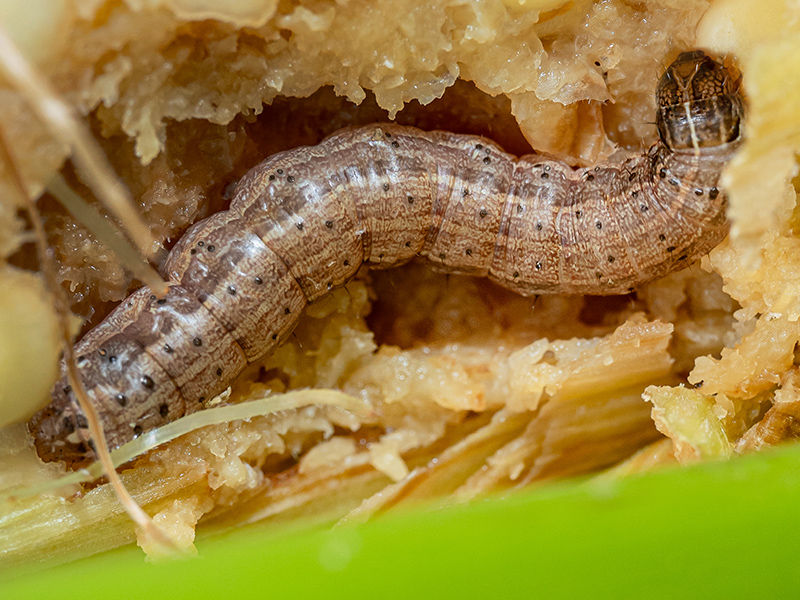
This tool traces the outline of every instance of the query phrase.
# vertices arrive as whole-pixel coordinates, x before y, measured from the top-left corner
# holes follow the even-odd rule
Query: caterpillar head
[[[661,139],[671,150],[692,149],[696,151],[703,147],[723,145],[738,140],[741,135],[741,122],[744,112],[744,105],[740,91],[741,78],[721,63],[714,60],[701,51],[682,52],[666,70],[659,81],[656,92],[656,101],[658,106],[657,125]]]

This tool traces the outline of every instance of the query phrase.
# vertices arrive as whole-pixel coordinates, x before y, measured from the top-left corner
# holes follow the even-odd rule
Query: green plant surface
[[[130,547],[1,583],[0,596],[5,599],[76,598],[145,598],[149,600],[189,598],[537,598],[787,598],[800,596],[800,535],[795,527],[800,498],[800,446],[791,446],[761,454],[685,468],[674,468],[622,479],[601,478],[542,486],[504,499],[495,498],[452,508],[390,514],[363,525],[277,531],[263,523],[198,541],[197,557],[150,564],[136,547]]]

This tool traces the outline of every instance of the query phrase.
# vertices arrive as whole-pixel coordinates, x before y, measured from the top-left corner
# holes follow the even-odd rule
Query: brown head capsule
[[[291,333],[305,305],[348,281],[363,264],[389,269],[419,256],[440,271],[483,276],[521,294],[618,294],[686,266],[710,250],[726,235],[725,196],[718,188],[719,175],[738,144],[743,106],[737,82],[725,67],[700,52],[682,53],[661,78],[657,91],[659,141],[645,152],[584,169],[536,155],[516,158],[483,138],[383,124],[342,130],[315,146],[294,149],[268,158],[249,172],[236,186],[230,208],[193,225],[173,248],[162,270],[171,283],[168,294],[158,302],[146,286],[133,294],[76,345],[80,375],[103,424],[110,447],[116,447],[149,430],[202,408],[247,366],[271,351]],[[63,377],[53,390],[53,402],[30,421],[39,456],[77,467],[91,460],[85,420]]]
[[[736,77],[722,64],[713,60],[701,51],[682,52],[665,72],[658,83],[656,98],[658,107],[657,126],[662,141],[673,150],[692,148],[698,150],[703,147],[725,144],[737,140],[740,135],[740,125],[744,112],[742,99],[739,93],[740,78]]]

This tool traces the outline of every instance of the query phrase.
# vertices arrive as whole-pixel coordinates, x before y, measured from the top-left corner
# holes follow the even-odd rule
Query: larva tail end
[[[28,423],[28,429],[33,439],[37,454],[45,462],[63,462],[68,470],[75,470],[89,465],[95,460],[90,441],[85,416],[68,398],[69,388],[64,377],[56,385],[52,393],[52,402],[33,416]]]

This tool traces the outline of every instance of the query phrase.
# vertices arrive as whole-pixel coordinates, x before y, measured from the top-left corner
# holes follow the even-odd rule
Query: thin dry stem
[[[18,166],[10,150],[4,133],[0,130],[0,154],[8,166],[12,183],[28,212],[34,229],[36,245],[42,271],[56,307],[63,345],[64,358],[68,380],[74,391],[80,407],[87,419],[91,439],[94,445],[95,452],[112,487],[125,510],[137,526],[149,537],[169,549],[178,550],[177,545],[160,530],[132,497],[124,485],[115,469],[98,415],[88,396],[78,372],[73,351],[67,302],[57,280],[50,250],[47,243],[44,227],[37,207],[28,194]]]
[[[151,259],[155,258],[158,248],[147,226],[138,214],[125,186],[119,181],[107,159],[91,135],[75,115],[71,107],[60,100],[45,78],[35,71],[7,35],[4,28],[0,25],[0,68],[19,92],[23,95],[39,118],[48,125],[53,135],[71,149],[73,159],[98,199],[125,225],[126,231],[142,255]],[[147,282],[155,293],[162,295],[166,293],[166,284],[157,274],[155,280]]]
[[[148,262],[143,260],[136,249],[113,222],[107,219],[98,211],[77,194],[67,183],[61,175],[57,173],[48,184],[47,189],[69,212],[74,218],[84,224],[94,235],[99,241],[108,247],[129,271],[138,279],[152,289],[157,290],[164,284],[160,276]]]

